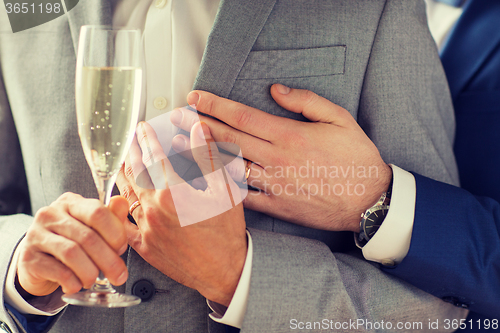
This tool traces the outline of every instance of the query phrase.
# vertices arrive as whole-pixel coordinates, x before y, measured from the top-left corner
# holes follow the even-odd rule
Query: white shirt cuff
[[[241,328],[247,307],[252,266],[253,250],[252,239],[250,233],[247,231],[248,244],[247,255],[241,276],[232,299],[228,307],[218,304],[207,299],[207,303],[212,311],[215,311],[208,315],[216,322],[231,326],[238,328]]]
[[[67,304],[61,300],[62,292],[60,288],[50,295],[45,296],[35,297],[28,302],[19,294],[15,286],[15,279],[17,272],[17,265],[20,249],[21,242],[15,251],[10,265],[8,271],[4,290],[5,302],[23,314],[27,314],[49,316],[53,316],[60,312]]]
[[[387,266],[392,266],[401,262],[408,252],[410,245],[414,220],[416,196],[416,185],[414,176],[410,173],[394,165],[390,165],[393,171],[393,184],[389,211],[384,221],[379,229],[370,241],[363,247],[362,251],[365,259],[377,262]]]

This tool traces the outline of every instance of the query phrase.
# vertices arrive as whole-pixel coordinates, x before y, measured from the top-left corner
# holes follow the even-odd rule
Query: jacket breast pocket
[[[300,49],[251,51],[238,77],[238,80],[253,80],[266,79],[289,78],[312,77],[338,75],[344,74],[345,69],[346,49],[345,45]]]

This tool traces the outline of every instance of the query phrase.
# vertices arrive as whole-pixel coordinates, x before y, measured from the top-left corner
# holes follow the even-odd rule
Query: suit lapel
[[[78,3],[76,7],[67,13],[74,49],[76,55],[77,50],[80,28],[83,25],[112,25],[112,10],[110,1],[102,0],[84,0]]]
[[[213,93],[222,97],[228,97],[233,86],[237,76],[243,65],[270,13],[275,4],[276,0],[247,1],[248,0],[222,0],[213,28],[208,39],[206,48],[198,74],[194,84],[194,89],[205,90]]]
[[[464,11],[443,50],[441,57],[443,64],[449,83],[452,97],[454,101],[458,95],[465,87],[469,81],[480,68],[489,55],[500,42],[500,31],[499,27],[500,9],[500,2],[488,0],[470,0],[464,9]],[[470,28],[474,25],[474,29]]]

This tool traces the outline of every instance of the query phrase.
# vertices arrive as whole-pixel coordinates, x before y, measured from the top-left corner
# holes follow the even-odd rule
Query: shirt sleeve
[[[252,267],[253,248],[251,234],[247,231],[248,246],[246,259],[240,279],[232,299],[228,308],[220,304],[207,300],[207,303],[213,312],[214,313],[209,314],[210,318],[219,323],[239,328],[241,328],[247,307]]]
[[[372,261],[378,262],[386,266],[393,266],[401,262],[405,257],[408,252],[410,245],[413,227],[416,197],[416,187],[414,175],[394,165],[390,165],[393,171],[393,185],[389,212],[381,226],[371,240],[364,246],[362,251],[365,259]]]
[[[18,246],[15,252],[8,270],[4,291],[5,298],[5,302],[22,314],[49,316],[53,316],[57,314],[68,305],[62,301],[61,297],[63,293],[60,288],[50,295],[45,296],[35,297],[28,302],[20,295],[15,286],[15,280],[17,269],[17,264],[19,256],[19,252],[20,246]]]

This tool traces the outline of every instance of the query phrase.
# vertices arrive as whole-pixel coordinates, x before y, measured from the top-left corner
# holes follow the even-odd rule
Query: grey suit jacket
[[[304,119],[279,107],[270,96],[268,87],[277,82],[293,87],[309,89],[349,110],[378,147],[385,161],[449,183],[458,183],[452,148],[454,121],[449,93],[436,50],[427,28],[423,2],[412,0],[256,0],[223,0],[207,45],[194,88],[206,90],[280,116]],[[0,216],[0,277],[3,282],[14,250],[32,220],[26,209],[30,204],[33,212],[55,200],[63,192],[70,191],[95,198],[96,192],[77,134],[74,99],[75,46],[81,24],[105,24],[110,22],[111,10],[109,2],[97,0],[82,0],[70,13],[41,26],[22,32],[11,34],[5,11],[0,11],[0,56],[1,62],[0,101],[0,208],[4,216]],[[301,227],[252,211],[246,211],[246,220],[254,241],[254,253],[249,301],[241,332],[289,332],[293,322],[314,322],[326,319],[341,323],[362,319],[373,322],[391,322],[396,332],[396,322],[419,321],[426,327],[428,320],[465,317],[466,313],[394,278],[386,276],[370,263],[338,252],[352,250],[353,234],[328,232]],[[131,308],[109,310],[69,307],[56,320],[50,332],[216,332],[224,329],[209,319],[205,299],[196,292],[173,281],[148,264],[131,249],[126,258],[130,274],[124,289],[130,293],[133,283],[141,279],[149,279],[159,291],[150,301]],[[0,319],[14,331],[19,330],[8,310],[1,308]]]

